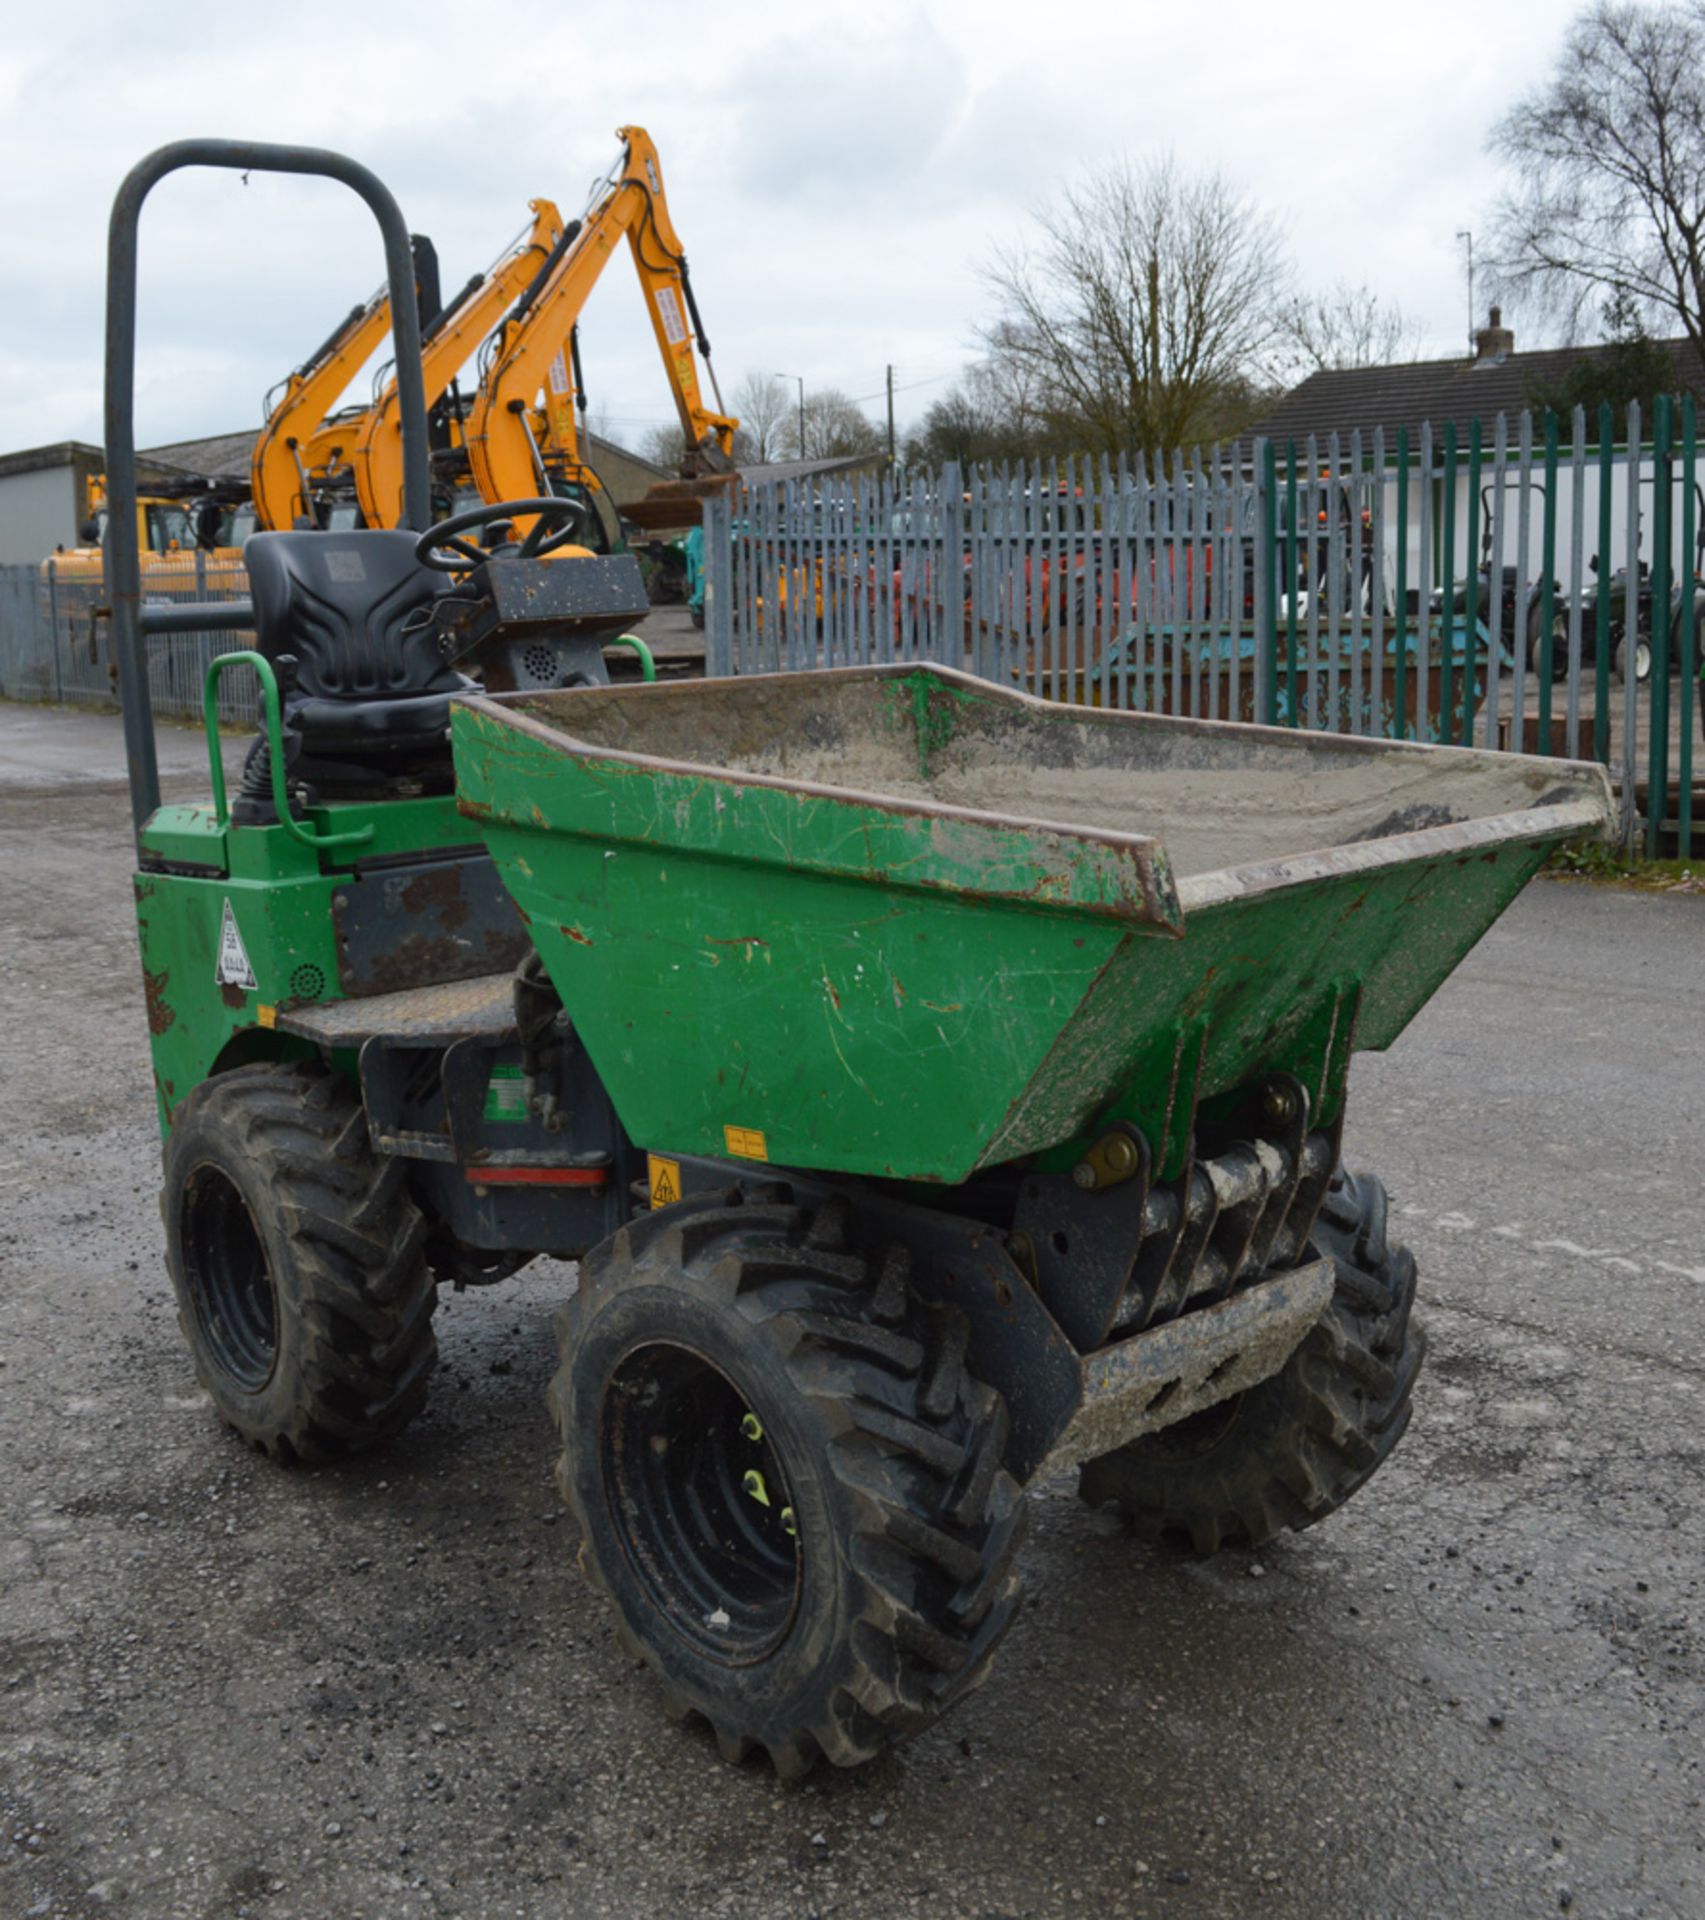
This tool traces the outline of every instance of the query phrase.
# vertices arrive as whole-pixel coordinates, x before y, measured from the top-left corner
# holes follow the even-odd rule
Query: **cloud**
[[[145,16],[119,0],[84,0],[73,36],[49,9],[13,10],[0,54],[0,228],[7,236],[6,300],[0,303],[0,450],[73,436],[98,439],[105,225],[112,192],[128,166],[160,141],[206,131],[329,145],[361,157],[391,183],[413,225],[437,241],[447,288],[489,263],[542,194],[577,213],[623,122],[646,125],[655,138],[727,392],[746,370],[799,372],[812,384],[875,393],[890,362],[899,368],[902,422],[939,390],[910,386],[969,357],[985,299],[976,265],[1075,173],[1117,154],[1172,149],[1186,168],[1219,167],[1285,222],[1304,282],[1364,281],[1418,313],[1447,351],[1463,332],[1464,294],[1456,230],[1479,221],[1495,181],[1482,141],[1496,114],[1546,70],[1562,28],[1550,0],[1512,0],[1501,10],[1450,0],[1414,12],[1365,11],[1346,33],[1341,7],[1316,0],[1163,11],[1092,1],[1068,14],[1024,0],[838,0],[783,12],[769,0],[652,0],[638,29],[579,7],[535,8],[498,26],[437,0],[369,0],[335,9],[307,0],[290,16],[230,9],[210,20]],[[143,232],[141,435],[145,443],[259,423],[260,396],[380,280],[378,241],[360,204],[336,187],[257,178],[175,178],[149,201]],[[582,339],[593,396],[634,439],[672,409],[629,272],[616,262],[589,307]]]
[[[838,228],[847,212],[881,206],[897,212],[938,191],[938,160],[953,117],[966,97],[967,63],[923,12],[877,10],[854,26],[781,37],[749,52],[743,67],[720,96],[732,140],[736,187],[760,201],[805,204],[812,223]]]

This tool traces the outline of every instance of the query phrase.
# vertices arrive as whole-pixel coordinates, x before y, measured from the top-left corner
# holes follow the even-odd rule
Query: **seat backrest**
[[[258,649],[271,661],[289,653],[298,661],[297,682],[301,695],[336,700],[373,700],[455,690],[462,679],[444,660],[427,620],[417,617],[449,585],[449,575],[422,566],[414,557],[415,534],[402,530],[256,532],[243,546],[255,615]]]

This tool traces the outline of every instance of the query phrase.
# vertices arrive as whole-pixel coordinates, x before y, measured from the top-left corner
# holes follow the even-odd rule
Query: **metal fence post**
[[[1555,409],[1547,409],[1544,416],[1544,490],[1542,508],[1542,547],[1540,593],[1541,616],[1537,654],[1538,688],[1538,721],[1536,749],[1542,755],[1551,755],[1552,685],[1554,645],[1557,487],[1559,452],[1559,422]]]
[[[1648,859],[1657,857],[1663,824],[1667,818],[1669,697],[1672,501],[1674,473],[1671,442],[1671,400],[1667,394],[1655,397],[1653,417],[1653,552],[1650,577],[1652,667],[1649,698],[1648,787],[1646,841]]]
[[[1474,677],[1478,673],[1483,683],[1482,699],[1489,692],[1495,701],[1497,681],[1496,662],[1490,650],[1482,665],[1480,651],[1478,582],[1483,445],[1482,425],[1478,417],[1471,422],[1467,514],[1463,556],[1462,626],[1463,630],[1463,684],[1461,690],[1460,736],[1462,745],[1472,746],[1473,718],[1476,711]],[[1451,588],[1453,610],[1449,617],[1454,619],[1454,584]]]
[[[1638,609],[1640,538],[1640,461],[1642,437],[1642,413],[1637,401],[1628,406],[1624,464],[1627,480],[1623,662],[1624,719],[1622,744],[1621,827],[1624,852],[1633,855],[1637,830],[1638,677],[1633,668],[1638,638]]]
[[[59,641],[57,561],[51,558],[47,564],[49,595],[49,625],[48,642],[53,664],[56,704],[63,704],[63,666]]]
[[[1296,451],[1294,439],[1287,442],[1285,562],[1287,649],[1285,678],[1287,707],[1286,724],[1295,727],[1299,725],[1297,671],[1299,601],[1298,550],[1298,506],[1296,476]]]
[[[1439,638],[1440,660],[1439,738],[1446,744],[1455,744],[1455,710],[1457,633],[1455,611],[1455,568],[1456,492],[1458,473],[1458,447],[1455,421],[1447,420],[1444,430],[1443,477],[1440,512],[1442,523],[1440,582],[1441,630]],[[1464,676],[1470,671],[1465,661]]]
[[[1397,437],[1396,559],[1396,621],[1395,642],[1393,738],[1404,738],[1406,724],[1407,618],[1407,555],[1409,468],[1409,448],[1407,428],[1399,427]]]
[[[941,664],[965,666],[965,604],[967,585],[964,543],[964,481],[959,463],[949,461],[941,468],[938,490],[942,533],[939,564],[933,568],[934,580],[931,601],[939,611],[937,658]],[[976,593],[974,567],[971,571],[973,628],[972,639],[975,646]],[[973,654],[972,671],[980,670]]]
[[[711,677],[732,676],[734,669],[732,635],[732,489],[724,487],[706,498],[703,508],[703,584],[707,674]]]
[[[1275,592],[1277,528],[1276,515],[1276,457],[1272,441],[1263,437],[1255,443],[1256,507],[1252,558],[1255,637],[1255,716],[1267,724],[1276,724],[1276,675],[1277,633]]]
[[[1705,693],[1697,683],[1697,584],[1699,526],[1696,473],[1697,453],[1697,411],[1693,395],[1684,396],[1682,411],[1683,491],[1682,590],[1680,612],[1678,698],[1682,708],[1677,773],[1678,826],[1676,855],[1684,861],[1692,857],[1692,796],[1694,707],[1697,698],[1701,714],[1705,716]]]
[[[1610,629],[1612,610],[1610,589],[1612,521],[1612,488],[1614,465],[1614,416],[1610,401],[1601,403],[1598,418],[1598,496],[1597,501],[1598,543],[1595,557],[1595,669],[1594,758],[1608,767],[1610,760],[1609,732],[1611,703],[1610,682]]]

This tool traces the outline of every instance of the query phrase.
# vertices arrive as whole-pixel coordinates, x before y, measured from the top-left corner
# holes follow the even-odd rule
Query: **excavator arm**
[[[565,232],[557,258],[508,314],[497,336],[466,427],[466,447],[481,496],[492,502],[540,495],[560,480],[596,491],[599,483],[581,456],[576,414],[580,394],[572,344],[580,313],[620,240],[627,239],[687,444],[684,478],[731,473],[736,419],[705,406],[694,348],[708,360],[709,348],[696,312],[683,248],[670,220],[656,148],[643,128],[621,128],[622,160],[595,192],[582,219]],[[544,433],[537,432],[532,411],[539,393],[544,392]]]
[[[530,201],[531,229],[487,274],[475,278],[424,333],[422,367],[425,390],[430,397],[442,393],[497,325],[505,311],[557,263],[564,246],[564,225],[556,205],[547,199]],[[397,388],[392,378],[357,427],[352,456],[355,485],[365,523],[371,527],[392,527],[402,523],[403,461]]]
[[[352,445],[348,427],[326,420],[331,408],[390,330],[389,296],[382,289],[364,304],[353,309],[309,359],[288,376],[251,455],[251,487],[258,525],[267,530],[290,530],[302,514],[312,517],[316,477],[324,471],[330,447]],[[437,265],[430,241],[414,235],[417,286],[426,305],[437,306]]]

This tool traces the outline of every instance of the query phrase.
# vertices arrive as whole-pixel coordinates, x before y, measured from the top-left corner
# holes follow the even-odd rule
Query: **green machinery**
[[[109,287],[110,582],[138,840],[137,910],[161,1129],[167,1257],[196,1371],[226,1423],[280,1460],[326,1461],[399,1433],[428,1390],[437,1289],[503,1278],[542,1252],[581,1260],[551,1399],[586,1565],[676,1713],[701,1715],[731,1758],[762,1747],[782,1773],[859,1761],[930,1720],[981,1678],[1015,1610],[1026,1483],[1065,1467],[1151,1539],[1249,1547],[1330,1514],[1364,1484],[1403,1433],[1422,1352],[1412,1259],[1388,1234],[1384,1191],[1338,1163],[1351,1050],[1388,1046],[1558,841],[1607,829],[1611,795],[1597,767],[1051,705],[923,664],[697,684],[609,685],[604,649],[645,604],[631,556],[542,562],[573,529],[569,503],[519,500],[426,528],[425,426],[410,300],[393,299],[407,473],[406,530],[257,534],[247,548],[256,647],[215,665],[260,676],[266,724],[229,794],[210,717],[211,801],[160,806],[147,699],[147,632],[235,624],[232,607],[142,609],[134,550],[132,384],[137,213],[152,182],[188,164],[328,173],[361,191],[379,218],[394,288],[408,286],[407,230],[381,184],[337,155],[190,141],[141,163],[114,206]]]

